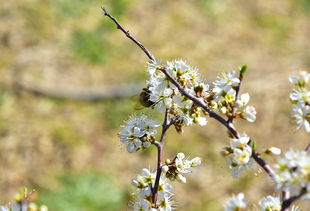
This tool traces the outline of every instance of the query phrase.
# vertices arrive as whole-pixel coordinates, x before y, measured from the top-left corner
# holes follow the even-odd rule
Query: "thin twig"
[[[104,15],[108,17],[116,24],[117,28],[118,29],[119,29],[131,40],[137,45],[140,47],[143,52],[147,55],[150,60],[155,61],[155,59],[154,57],[147,48],[145,48],[143,44],[140,42],[134,37],[130,34],[128,30],[127,30],[120,24],[116,18],[109,14],[105,8],[103,7],[101,7],[101,8],[104,13]]]
[[[282,201],[288,200],[290,197],[290,191],[286,190],[284,191],[282,191]]]
[[[283,211],[289,211],[289,207],[293,204],[293,202],[299,199],[307,193],[307,192],[306,188],[303,188],[298,195],[294,196],[291,197],[283,201],[281,209]]]
[[[169,128],[173,123],[171,125],[172,120],[169,120],[169,109],[167,108],[165,112],[164,123],[163,121],[162,127],[162,131],[161,136],[159,142],[156,142],[155,146],[156,145],[158,150],[157,169],[157,170],[154,187],[152,189],[152,202],[155,206],[156,204],[158,192],[159,184],[161,173],[162,170],[161,170],[163,159],[163,146],[166,134],[166,133]]]
[[[275,180],[277,176],[276,174],[267,162],[256,153],[258,152],[253,151],[252,155],[253,159],[257,162],[256,163],[260,165],[271,178]]]

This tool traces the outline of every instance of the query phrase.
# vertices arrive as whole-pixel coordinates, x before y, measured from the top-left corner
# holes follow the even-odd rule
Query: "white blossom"
[[[133,211],[153,211],[151,207],[151,203],[147,200],[140,197],[134,204],[133,207]]]
[[[231,139],[230,146],[231,147],[228,147],[224,148],[223,155],[225,156],[227,164],[229,165],[229,167],[232,171],[232,177],[237,178],[243,171],[251,168],[254,162],[252,156],[252,149],[248,144],[250,139],[246,134],[242,134],[239,139]]]
[[[153,60],[149,62],[147,67],[147,71],[150,75],[154,75],[156,72],[158,67],[159,68],[161,66],[161,62],[163,61],[159,60],[156,61]]]
[[[179,173],[181,173],[185,174],[191,172],[192,168],[195,167],[199,166],[201,163],[201,159],[198,157],[194,158],[191,160],[187,160],[185,157],[184,153],[178,153],[176,158],[175,161],[176,167]]]
[[[253,106],[247,106],[243,112],[243,116],[247,121],[251,122],[255,122],[256,118],[256,112],[257,114],[255,107]]]
[[[224,206],[224,210],[227,211],[241,211],[246,209],[247,205],[247,203],[244,198],[244,194],[243,193],[239,193],[237,196],[233,196],[228,200],[226,202]]]
[[[310,185],[310,154],[305,151],[292,151],[292,150],[285,153],[283,158],[279,159],[277,164],[275,166],[276,172],[278,176],[276,179],[276,189],[285,190],[289,190],[292,196],[298,195],[302,189],[309,189]],[[309,194],[304,197],[309,197]]]
[[[232,70],[228,72],[224,72],[220,73],[217,77],[217,80],[213,83],[214,87],[213,91],[219,95],[220,95],[224,92],[228,92],[231,88],[237,86],[240,82],[239,78],[237,77],[236,76],[236,71]]]
[[[250,97],[248,93],[243,93],[245,94],[241,94],[239,98],[236,102],[236,104],[240,107],[247,105],[250,99]]]
[[[121,126],[123,128],[119,134],[120,140],[122,142],[126,144],[127,144],[127,151],[131,153],[137,151],[141,149],[144,149],[150,146],[152,137],[153,136],[157,133],[156,127],[160,126],[160,124],[152,120],[148,119],[146,115],[142,115],[139,117],[132,115],[128,121],[125,121],[126,124]]]
[[[141,170],[141,174],[136,177],[136,178],[132,180],[132,184],[137,188],[138,192],[138,196],[136,202],[134,202],[133,206],[133,210],[135,211],[139,211],[141,210],[146,211],[150,211],[157,210],[157,209],[153,208],[152,205],[152,200],[151,202],[152,194],[151,187],[154,187],[155,183],[156,176],[156,172],[152,172],[148,169],[145,168]],[[157,208],[158,206],[158,210],[169,211],[173,209],[172,195],[171,190],[172,192],[172,186],[169,184],[167,179],[161,176],[159,181],[158,192],[158,197],[156,203]]]
[[[261,211],[281,211],[281,202],[279,197],[268,196],[264,198],[259,201],[259,205],[261,209]]]
[[[303,71],[298,74],[299,75],[294,75],[289,77],[290,82],[292,83],[297,87],[290,94],[290,99],[294,106],[292,109],[291,116],[293,120],[297,125],[298,130],[299,129],[304,129],[308,134],[310,131],[310,96],[309,83],[310,73]]]
[[[297,74],[299,75],[292,75],[289,77],[289,81],[293,84],[299,86],[303,86],[309,84],[310,77],[310,73],[306,71],[301,71]]]
[[[294,120],[297,125],[297,128],[300,129],[304,129],[308,134],[310,131],[310,106],[306,105],[302,103],[299,103],[293,107],[291,115],[293,120]]]
[[[304,88],[304,89],[293,90],[290,95],[290,100],[296,103],[300,102],[304,103],[305,102],[310,103],[310,91],[309,91]]]
[[[166,161],[166,165],[163,167],[167,168],[168,166],[168,171],[165,170],[166,176],[168,179],[172,180],[176,180],[182,183],[186,183],[186,179],[184,175],[182,174],[186,174],[192,172],[193,168],[198,167],[201,163],[201,158],[197,157],[196,157],[192,159],[191,160],[185,157],[184,153],[179,152],[173,161],[168,160]]]

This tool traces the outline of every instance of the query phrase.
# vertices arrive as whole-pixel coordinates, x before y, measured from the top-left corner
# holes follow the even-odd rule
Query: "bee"
[[[148,88],[143,88],[141,93],[138,94],[133,96],[132,99],[137,102],[135,106],[135,110],[140,110],[145,108],[150,107],[154,105],[154,102],[150,101],[150,92]]]

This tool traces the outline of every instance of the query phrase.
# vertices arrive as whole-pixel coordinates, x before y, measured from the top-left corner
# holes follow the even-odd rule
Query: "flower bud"
[[[200,165],[201,163],[201,158],[197,157],[191,160],[191,167],[196,167]]]
[[[272,147],[270,148],[265,151],[266,154],[271,155],[280,155],[281,153],[281,149],[280,149],[276,147]]]
[[[226,114],[227,112],[227,108],[225,107],[221,107],[220,110],[223,114]]]
[[[144,142],[143,145],[143,147],[147,148],[152,144],[149,142]]]
[[[194,87],[194,90],[197,96],[200,97],[202,96],[203,91],[205,87],[203,83],[200,83],[198,86]]]
[[[197,117],[196,119],[195,117],[195,122],[199,124],[201,126],[205,126],[207,123],[207,121],[205,117]]]
[[[169,165],[170,164],[172,163],[170,159],[166,159],[165,164]]]
[[[134,187],[139,187],[140,185],[139,181],[135,179],[132,180],[132,185],[136,186]]]

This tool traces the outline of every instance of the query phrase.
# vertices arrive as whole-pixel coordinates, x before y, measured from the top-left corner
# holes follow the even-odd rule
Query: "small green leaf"
[[[247,65],[242,65],[244,66],[239,67],[240,73],[243,74],[247,72],[247,67],[248,69]]]

